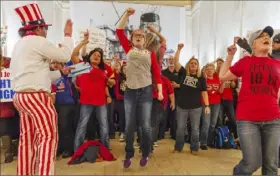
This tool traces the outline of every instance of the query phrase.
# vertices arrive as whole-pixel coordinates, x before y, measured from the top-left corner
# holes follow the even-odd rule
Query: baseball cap
[[[265,27],[263,30],[258,30],[251,34],[249,38],[249,41],[248,42],[251,47],[252,47],[254,40],[255,40],[264,32],[268,33],[269,36],[272,37],[274,32],[273,28],[270,26]]]
[[[280,43],[280,33],[276,34],[273,38],[273,42],[278,43]]]

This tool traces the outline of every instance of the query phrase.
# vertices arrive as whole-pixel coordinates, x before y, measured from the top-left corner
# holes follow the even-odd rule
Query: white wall
[[[13,49],[14,44],[16,43],[19,38],[18,34],[18,30],[21,26],[21,22],[14,9],[18,7],[27,4],[35,2],[33,1],[1,1],[1,3],[3,11],[3,25],[7,25],[8,26],[7,35],[7,40],[6,45],[4,49],[4,54],[9,57],[11,57],[11,53]]]
[[[14,10],[15,8],[32,3],[37,2],[40,8],[42,14],[46,22],[53,25],[49,28],[48,35],[48,39],[55,44],[62,40],[63,36],[64,21],[63,20],[63,14],[61,9],[55,1],[1,1],[1,3],[3,11],[3,22],[1,21],[2,24],[8,26],[7,43],[4,54],[9,57],[10,57],[13,49],[13,47],[18,40],[19,38],[18,34],[18,30],[21,26],[21,22],[20,18],[16,13]]]
[[[192,29],[192,40],[191,45],[193,54],[198,57],[203,64],[213,61],[217,57],[226,57],[226,48],[233,43],[234,36],[246,36],[248,31],[260,29],[270,24],[275,29],[280,29],[280,3],[277,1],[200,1],[195,3],[195,7],[192,11],[192,26],[186,26]],[[239,54],[236,54],[235,61],[239,59]]]
[[[116,13],[111,2],[82,1],[70,1],[70,16],[74,23],[74,28],[76,33],[75,37],[77,37],[79,29],[87,27],[90,25],[90,19],[92,19],[94,26],[104,25],[110,25],[114,26],[119,18]],[[158,10],[160,18],[160,22],[162,29],[161,33],[167,38],[168,48],[176,49],[177,45],[179,41],[185,41],[185,26],[183,25],[185,22],[185,16],[183,8],[167,6],[161,6]],[[130,21],[129,24],[133,25],[138,28],[140,24],[140,17],[148,8],[147,12],[151,12],[156,6],[150,7],[148,10],[149,5],[119,3],[115,2],[114,4],[119,14],[122,15],[125,10],[129,7],[133,7],[136,11],[134,15],[130,17]]]
[[[184,8],[162,6],[159,11],[160,18],[162,29],[162,34],[168,39],[168,47],[176,50],[178,42],[184,42],[185,46],[180,58],[180,63],[185,64],[192,55],[198,57],[203,64],[213,60],[218,57],[226,57],[226,48],[233,43],[234,36],[246,36],[248,31],[255,30],[270,25],[276,29],[280,29],[280,3],[277,1],[196,1],[193,10],[187,10]],[[114,25],[118,18],[112,5],[110,2],[76,1],[70,1],[70,9],[61,9],[59,5],[54,1],[36,1],[40,7],[46,21],[53,24],[48,33],[48,39],[56,44],[63,39],[63,30],[65,22],[70,17],[74,23],[74,34],[80,28],[88,27],[90,23],[90,18],[93,19],[95,25],[104,25],[102,24]],[[17,32],[21,24],[20,19],[14,11],[15,8],[35,1],[1,1],[1,16],[3,25],[8,25],[7,47],[5,49],[6,56],[10,56],[14,45],[19,38]],[[147,10],[151,11],[155,6],[136,4],[114,3],[118,12],[121,15],[127,7],[132,7],[136,9],[136,14],[130,18],[130,24],[138,26],[140,22],[140,15]],[[240,57],[236,54],[235,61]]]
[[[60,4],[55,1],[0,1],[3,5],[2,8],[4,9],[3,16],[5,24],[8,25],[8,34],[6,51],[6,55],[10,57],[14,45],[19,38],[17,32],[21,25],[19,18],[14,11],[15,8],[24,5],[36,2],[39,6],[46,22],[52,24],[48,32],[48,40],[56,44],[63,39],[63,30],[65,22],[68,18],[71,18],[74,24],[74,36],[80,28],[88,27],[90,23],[90,19],[93,19],[94,25],[115,25],[119,18],[116,13],[111,2],[76,1],[70,1],[70,9],[61,9]],[[176,49],[179,42],[184,42],[186,37],[186,30],[185,26],[186,18],[184,8],[163,6],[157,6],[159,8],[155,11],[159,13],[162,30],[162,34],[167,38],[168,45],[168,49]],[[140,23],[140,17],[142,13],[154,11],[153,10],[156,6],[152,6],[140,4],[114,3],[120,16],[128,7],[132,7],[136,9],[136,13],[130,19],[130,24],[131,24],[138,28]],[[187,52],[182,52],[183,57]]]

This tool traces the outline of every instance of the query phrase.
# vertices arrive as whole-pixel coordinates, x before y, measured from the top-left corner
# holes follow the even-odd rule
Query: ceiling
[[[160,5],[175,6],[181,6],[192,5],[192,1],[190,0],[173,1],[151,1],[147,0],[137,1],[131,0],[129,1],[118,1],[116,2],[124,3],[128,3],[143,4],[156,5]]]
[[[116,1],[114,0],[115,2],[126,3],[144,4],[155,5],[159,5],[176,6],[181,6],[181,7],[183,6],[192,5],[192,0],[188,0],[174,1],[153,1],[145,0],[133,1],[135,0],[126,1],[120,0],[122,1]],[[70,2],[69,1],[69,0],[59,0],[64,3]],[[103,0],[106,1],[112,2],[113,1],[107,0]]]

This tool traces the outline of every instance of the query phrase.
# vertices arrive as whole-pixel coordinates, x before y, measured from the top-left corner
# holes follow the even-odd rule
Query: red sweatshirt
[[[162,79],[163,85],[162,83],[163,95],[164,99],[162,100],[162,104],[164,108],[165,109],[166,109],[168,102],[169,98],[169,94],[170,95],[174,93],[174,90],[171,84],[171,83],[167,77],[163,76],[161,77]]]
[[[13,102],[1,102],[0,105],[0,118],[10,118],[15,116],[16,109],[15,108],[13,105]],[[2,67],[7,68],[11,67],[10,66],[10,59],[6,57],[3,57],[3,63]]]
[[[96,106],[102,106],[106,104],[106,94],[105,90],[107,85],[108,78],[113,74],[111,67],[105,65],[105,70],[98,68],[93,67],[92,70],[88,73],[83,74],[77,77],[76,83],[77,85],[80,89],[80,103],[82,104],[86,104]]]

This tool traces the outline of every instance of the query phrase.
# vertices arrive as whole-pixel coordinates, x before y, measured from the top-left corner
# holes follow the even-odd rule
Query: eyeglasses
[[[133,34],[133,36],[138,37],[143,37],[144,39],[144,35],[142,34]]]

